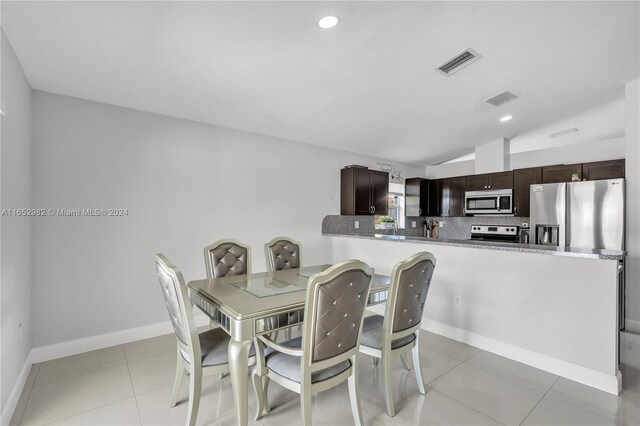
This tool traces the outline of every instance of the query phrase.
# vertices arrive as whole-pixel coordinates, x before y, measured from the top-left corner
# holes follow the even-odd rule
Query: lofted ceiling
[[[473,147],[502,137],[513,138],[578,111],[612,100],[627,82],[638,78],[640,65],[639,2],[221,2],[94,2],[2,2],[2,26],[33,88],[80,98],[416,164],[433,164],[470,151]],[[448,77],[435,72],[434,68],[470,46],[484,58]],[[483,100],[507,89],[519,98],[496,108]],[[325,15],[339,15],[341,23],[330,31],[318,28],[317,21]],[[499,117],[513,114],[513,120],[500,124]]]

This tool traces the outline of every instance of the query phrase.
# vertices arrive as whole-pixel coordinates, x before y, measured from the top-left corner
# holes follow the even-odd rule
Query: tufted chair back
[[[305,309],[309,314],[308,319],[304,324],[305,330],[303,340],[303,346],[305,353],[311,355],[307,358],[311,363],[315,363],[339,357],[338,362],[358,351],[359,342],[373,271],[367,264],[359,261],[347,261],[336,264],[322,273],[316,274],[310,278]]]
[[[207,278],[217,278],[236,275],[245,275],[251,273],[251,250],[249,246],[235,240],[228,239],[226,240],[220,240],[204,248],[204,252]]]
[[[420,252],[407,259],[396,264],[392,273],[391,292],[387,306],[393,311],[391,329],[393,333],[404,331],[420,324],[428,292],[436,263],[436,259],[430,252]]]
[[[181,271],[177,268],[162,254],[159,253],[155,255],[156,261],[156,269],[163,295],[176,336],[181,347],[191,354],[196,350],[200,352],[199,339],[193,339],[193,334],[196,329],[191,304],[188,298],[186,286]],[[197,348],[193,347],[197,344]]]
[[[265,257],[267,264],[268,271],[273,271],[296,268],[302,267],[301,252],[300,243],[287,237],[278,237],[265,244]]]

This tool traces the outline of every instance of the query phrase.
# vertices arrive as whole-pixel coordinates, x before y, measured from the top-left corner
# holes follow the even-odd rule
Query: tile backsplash
[[[426,219],[432,219],[444,222],[444,226],[439,229],[439,237],[449,239],[459,239],[464,240],[470,238],[470,229],[473,224],[486,225],[508,225],[519,226],[523,223],[529,223],[529,218],[525,217],[493,216],[473,216],[471,217],[407,217],[405,224],[406,228],[398,230],[396,233],[400,235],[419,236],[423,236],[423,221]],[[377,233],[393,233],[393,230],[375,230],[375,216],[352,216],[328,215],[323,219],[322,226],[322,233],[330,233],[359,235]],[[355,228],[355,221],[359,222],[359,228]],[[416,223],[416,228],[411,227],[414,220]]]

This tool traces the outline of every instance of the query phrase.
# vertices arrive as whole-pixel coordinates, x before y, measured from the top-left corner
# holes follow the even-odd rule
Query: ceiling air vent
[[[568,135],[579,131],[578,128],[573,128],[571,129],[564,130],[562,131],[556,132],[550,135],[550,137],[555,139],[556,138]]]
[[[504,91],[490,98],[486,99],[486,102],[494,106],[499,106],[513,100],[517,98],[517,96],[512,93],[508,91]]]
[[[443,63],[434,69],[447,76],[449,76],[463,68],[480,59],[483,56],[470,48],[468,48],[451,59]]]

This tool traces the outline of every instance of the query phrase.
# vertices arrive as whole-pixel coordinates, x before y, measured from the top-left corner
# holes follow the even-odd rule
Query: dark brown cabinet
[[[387,172],[378,171],[361,168],[352,167],[341,170],[341,215],[374,215],[372,214],[385,215],[388,213],[388,196],[389,176]]]
[[[529,217],[530,213],[530,185],[542,183],[542,167],[533,167],[535,168],[518,169],[513,171],[514,209],[514,215],[517,217]]]
[[[441,189],[440,194],[440,215],[443,216],[454,217],[465,216],[464,211],[464,199],[466,183],[466,177],[455,177],[440,180]]]
[[[549,183],[572,182],[572,174],[577,174],[582,181],[582,163],[578,164],[562,165],[544,166],[542,169],[542,183]]]
[[[470,191],[492,189],[511,189],[513,186],[513,175],[511,171],[504,172],[501,172],[466,176],[466,190]]]
[[[405,180],[405,216],[438,216],[440,204],[439,201],[438,182],[437,181],[420,178],[410,178]]]
[[[588,180],[616,179],[625,177],[625,159],[620,160],[602,161],[598,162],[584,163],[582,169],[583,174],[582,178]]]

